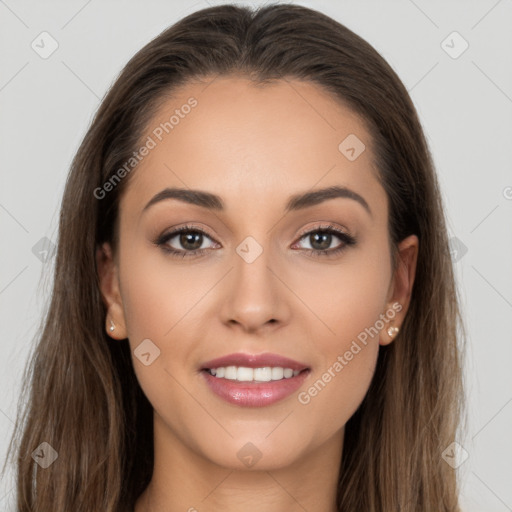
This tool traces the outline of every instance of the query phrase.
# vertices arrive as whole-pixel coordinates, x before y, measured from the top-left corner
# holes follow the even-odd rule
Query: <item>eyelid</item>
[[[299,239],[313,232],[322,231],[332,231],[348,237],[352,238],[352,236],[348,230],[339,227],[330,222],[326,221],[326,224],[322,224],[318,226],[311,226],[300,231],[298,235],[297,235]]]
[[[178,227],[174,227],[158,236],[156,242],[171,238],[184,231],[197,231],[207,236],[217,243],[219,243],[208,231],[201,227],[188,224]],[[348,230],[338,227],[329,222],[318,226],[312,226],[302,229],[297,235],[298,240],[309,234],[319,231],[329,231],[331,230],[342,235],[352,238],[352,236]]]
[[[182,232],[198,232],[206,236],[216,243],[218,244],[214,236],[210,235],[208,231],[201,227],[188,224],[185,225],[171,228],[165,231],[154,240],[154,243],[158,245],[161,244],[165,244],[166,242],[180,234]],[[187,252],[192,252],[191,250]]]
[[[333,249],[320,250],[318,249],[301,249],[306,253],[318,256],[324,255],[329,256],[334,256],[340,253],[348,246],[357,244],[357,239],[346,230],[338,227],[329,221],[327,224],[312,226],[303,229],[297,236],[297,240],[292,244],[295,245],[308,235],[318,232],[325,232],[333,234],[339,238],[342,243],[340,247]],[[169,241],[177,236],[182,232],[198,232],[210,239],[216,244],[220,243],[202,227],[187,224],[178,227],[174,227],[160,235],[152,242],[173,256],[198,256],[203,254],[210,249],[197,249],[193,251],[179,250],[172,248],[165,247]]]
[[[322,232],[331,234],[338,238],[342,242],[339,246],[333,249],[327,249],[323,250],[317,249],[301,249],[305,252],[316,257],[322,256],[333,257],[338,255],[350,246],[356,245],[358,241],[356,237],[350,234],[348,230],[337,227],[332,223],[307,228],[299,233],[297,241],[292,245],[295,245],[312,233]]]

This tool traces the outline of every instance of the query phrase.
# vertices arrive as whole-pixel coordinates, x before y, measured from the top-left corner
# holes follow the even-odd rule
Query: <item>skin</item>
[[[135,512],[188,511],[335,511],[336,489],[345,425],[365,396],[374,373],[379,347],[393,341],[386,331],[390,325],[400,327],[408,307],[416,268],[418,240],[413,234],[399,244],[399,267],[392,272],[388,226],[388,201],[372,163],[372,141],[360,118],[317,86],[306,82],[280,80],[271,86],[257,87],[241,76],[229,76],[206,83],[189,83],[163,104],[144,138],[193,95],[199,103],[138,165],[120,202],[119,250],[114,256],[108,243],[98,253],[101,287],[108,310],[106,325],[108,335],[119,340],[128,337],[132,352],[147,337],[160,349],[160,356],[147,366],[132,355],[137,377],[154,410],[155,467],[151,483],[136,503]],[[298,392],[272,405],[256,408],[228,404],[209,390],[199,371],[202,362],[235,352],[275,353],[306,363],[312,370],[299,392],[306,390],[349,349],[356,337],[390,309],[397,302],[403,309],[307,404],[298,402]],[[152,242],[161,234],[188,223],[207,232],[200,247],[208,250],[202,255],[175,259]],[[363,196],[371,210],[371,215],[354,199],[334,198],[300,211],[283,213],[288,196],[333,185],[345,186]],[[221,196],[226,206],[222,213],[169,198],[141,212],[150,199],[164,188],[174,186],[208,191]],[[305,250],[319,247],[311,236],[301,234],[331,224],[350,233],[358,241],[336,256],[308,255]],[[355,161],[349,161],[337,147],[350,134],[355,134],[367,147]],[[264,250],[251,264],[240,257],[235,248],[250,235]],[[249,468],[236,455],[250,441],[263,456]],[[178,235],[166,244],[185,252]],[[344,242],[333,235],[328,250],[335,250]],[[111,319],[117,327],[109,332]]]

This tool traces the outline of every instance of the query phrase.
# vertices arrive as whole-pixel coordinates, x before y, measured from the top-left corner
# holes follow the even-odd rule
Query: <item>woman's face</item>
[[[120,340],[128,336],[136,375],[155,412],[155,441],[168,448],[166,453],[188,454],[222,467],[270,469],[290,465],[328,447],[339,457],[344,426],[363,400],[373,375],[380,344],[392,342],[387,328],[400,325],[407,309],[415,268],[417,240],[413,235],[400,244],[400,270],[393,274],[391,263],[387,198],[373,167],[372,141],[359,117],[311,83],[283,80],[260,88],[241,77],[218,77],[209,84],[189,84],[167,101],[149,125],[142,141],[147,148],[120,202],[119,257],[112,261],[106,244],[101,286],[109,308],[108,327],[112,318],[117,328],[108,334]],[[213,377],[205,368],[233,367]],[[337,186],[338,193],[313,195],[319,190]],[[286,368],[305,370],[290,378]],[[236,353],[233,360],[206,364]],[[181,199],[173,189],[179,189],[189,194]],[[189,232],[171,234],[187,225]]]

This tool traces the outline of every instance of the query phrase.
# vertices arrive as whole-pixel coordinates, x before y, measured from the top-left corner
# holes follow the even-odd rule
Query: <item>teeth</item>
[[[298,375],[301,371],[280,367],[270,367],[254,368],[230,366],[226,367],[213,368],[208,370],[210,374],[218,378],[223,378],[231,380],[236,380],[242,382],[248,382],[252,381],[265,382],[287,379]]]
[[[225,379],[236,380],[237,376],[237,368],[234,366],[229,366],[225,368],[225,373],[224,377]]]
[[[271,369],[271,380],[281,380],[284,376],[284,368],[278,367],[274,367],[272,368]]]

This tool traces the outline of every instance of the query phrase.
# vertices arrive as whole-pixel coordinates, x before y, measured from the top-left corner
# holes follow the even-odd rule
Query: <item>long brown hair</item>
[[[392,512],[451,512],[459,510],[456,474],[440,455],[456,438],[463,402],[462,379],[461,321],[441,196],[432,160],[414,105],[397,75],[373,47],[343,25],[316,11],[296,5],[276,4],[254,10],[232,5],[216,6],[192,13],[160,34],[130,60],[102,102],[73,161],[62,201],[52,297],[36,347],[24,374],[29,400],[21,400],[10,452],[18,435],[22,438],[16,447],[17,507],[18,512],[129,511],[151,479],[153,466],[152,408],[135,378],[128,341],[112,342],[104,330],[106,309],[101,296],[95,256],[97,248],[107,240],[115,247],[119,200],[131,174],[99,200],[95,191],[113,177],[139,146],[145,127],[165,97],[187,81],[240,73],[261,84],[288,78],[313,82],[361,116],[372,136],[376,170],[389,199],[389,232],[394,251],[398,242],[413,233],[419,237],[418,265],[410,306],[397,339],[388,346],[380,348],[375,376],[363,402],[346,426],[337,500],[339,511]],[[45,441],[58,453],[58,460],[43,470],[31,455]]]

